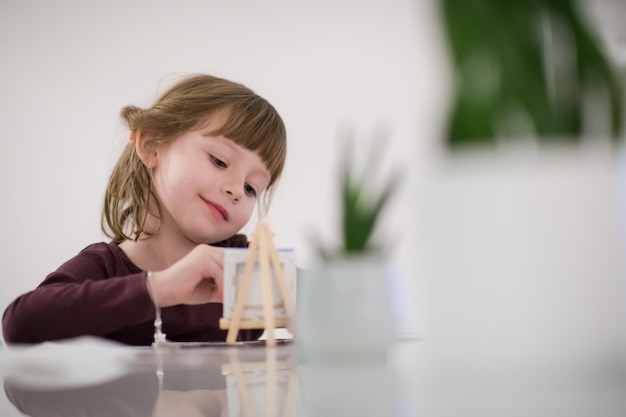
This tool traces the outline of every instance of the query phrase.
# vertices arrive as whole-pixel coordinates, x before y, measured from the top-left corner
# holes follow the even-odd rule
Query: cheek
[[[241,202],[239,209],[238,207],[237,218],[238,222],[240,222],[242,227],[248,222],[253,212],[256,203],[253,199],[249,201],[245,201]]]
[[[201,185],[202,179],[206,179],[206,176],[199,175],[195,166],[195,161],[184,162],[176,159],[172,159],[164,162],[155,174],[155,185],[160,192],[166,194],[161,196],[162,198],[167,196],[178,199],[184,199],[186,194],[197,189]]]

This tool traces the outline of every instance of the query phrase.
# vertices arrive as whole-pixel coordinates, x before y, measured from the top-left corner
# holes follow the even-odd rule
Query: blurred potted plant
[[[366,163],[362,174],[356,175],[353,157],[355,155],[352,149],[353,139],[351,135],[346,141],[346,146],[342,153],[340,165],[341,231],[341,245],[333,250],[317,241],[316,246],[319,257],[325,261],[340,260],[357,257],[376,258],[383,258],[388,248],[378,243],[374,243],[373,236],[381,215],[401,182],[400,172],[395,172],[380,188],[376,190],[376,176],[381,160],[385,140],[381,137],[377,137]]]
[[[340,162],[341,243],[338,247],[330,248],[320,243],[316,244],[319,259],[312,269],[304,273],[298,284],[298,311],[296,316],[295,339],[303,362],[339,362],[383,359],[395,336],[394,320],[391,313],[388,283],[387,246],[374,242],[374,233],[385,209],[388,205],[400,183],[400,171],[395,172],[379,189],[376,185],[376,171],[379,165],[381,154],[380,149],[374,149],[370,154],[362,174],[355,174],[354,155],[350,148],[352,141],[350,137]],[[378,138],[375,145],[384,146],[385,141]]]
[[[620,281],[619,212],[616,144],[623,138],[624,94],[619,78],[580,2],[566,0],[478,1],[439,0],[442,31],[450,60],[452,96],[440,146],[435,153],[420,198],[423,214],[417,226],[421,240],[417,254],[422,258],[432,291],[432,328],[437,340],[447,341],[436,351],[449,356],[473,354],[475,359],[494,360],[547,353],[561,359],[565,350],[571,358],[603,353],[616,346],[623,294]]]
[[[450,148],[455,149],[462,145],[495,144],[498,139],[505,140],[531,136],[542,142],[559,141],[579,142],[586,134],[598,134],[618,138],[623,130],[624,106],[623,90],[619,78],[590,23],[583,16],[584,12],[579,1],[565,0],[531,0],[502,2],[497,0],[460,1],[452,0],[440,0],[445,34],[455,72],[454,99],[450,113],[446,139]],[[602,117],[605,131],[593,132],[595,121]]]

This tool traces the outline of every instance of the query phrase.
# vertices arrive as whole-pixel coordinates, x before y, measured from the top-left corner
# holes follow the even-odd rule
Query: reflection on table
[[[258,343],[233,347],[213,345],[174,345],[159,349],[100,346],[97,341],[80,344],[78,351],[84,353],[82,358],[74,351],[67,355],[42,349],[36,353],[52,362],[51,368],[46,369],[32,357],[9,372],[4,368],[4,386],[7,397],[14,408],[27,416],[159,416],[232,416],[312,417],[323,416],[430,416],[552,416],[559,415],[616,417],[626,415],[626,385],[623,355],[576,362],[549,360],[490,361],[476,357],[453,357],[429,341],[398,341],[386,363],[306,364],[293,343],[286,343],[270,349]],[[78,363],[93,378],[77,381],[75,373],[59,371]],[[100,374],[85,364],[99,362],[101,369],[114,369],[117,362],[123,365],[118,373]],[[71,344],[59,349],[77,348]],[[117,352],[109,356],[102,352]],[[37,373],[46,372],[45,378]]]
[[[330,406],[337,411],[327,415],[346,415],[350,408],[368,410],[365,398],[375,399],[374,404],[385,404],[381,387],[389,382],[385,377],[387,366],[381,363],[352,367],[344,372],[337,369],[309,369],[297,365],[295,345],[288,341],[274,348],[267,348],[262,344],[256,343],[230,347],[206,344],[171,345],[154,349],[110,347],[123,350],[124,354],[103,358],[101,347],[96,340],[80,344],[81,352],[93,351],[93,361],[101,360],[104,366],[116,366],[111,362],[121,360],[124,364],[124,371],[118,376],[93,376],[92,381],[104,378],[109,380],[98,383],[71,381],[74,373],[55,371],[63,366],[62,361],[68,361],[67,366],[74,366],[66,354],[58,355],[61,348],[76,349],[70,344],[56,347],[53,351],[39,349],[39,354],[58,365],[50,369],[44,369],[33,362],[23,367],[21,375],[5,377],[4,386],[8,399],[22,413],[29,416],[241,416],[297,416],[314,415]],[[43,378],[37,372],[57,373],[60,377],[55,383],[47,377]],[[382,414],[393,415],[387,407]],[[308,411],[305,406],[304,399],[310,402]],[[85,363],[83,357],[76,362]]]

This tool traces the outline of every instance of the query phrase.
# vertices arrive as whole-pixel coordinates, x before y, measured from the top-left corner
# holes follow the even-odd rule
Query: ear
[[[150,169],[155,167],[157,162],[157,143],[153,135],[147,132],[141,131],[138,130],[135,135],[135,149],[138,156],[145,166]]]

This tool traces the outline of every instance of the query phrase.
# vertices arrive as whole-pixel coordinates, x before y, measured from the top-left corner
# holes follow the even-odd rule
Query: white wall
[[[363,140],[381,122],[392,128],[388,159],[408,167],[408,176],[401,193],[388,217],[384,232],[400,239],[393,259],[416,297],[419,293],[414,275],[410,224],[416,204],[411,188],[428,138],[435,139],[441,113],[444,76],[435,22],[429,1],[397,0],[356,0],[301,2],[283,0],[261,1],[131,1],[84,2],[76,0],[46,2],[3,0],[0,4],[0,102],[1,121],[0,164],[0,311],[19,294],[35,287],[49,273],[88,244],[105,239],[99,228],[101,204],[109,172],[128,136],[118,118],[119,108],[128,104],[147,106],[176,75],[199,72],[209,73],[246,84],[274,104],[288,125],[289,151],[286,169],[271,211],[270,220],[279,245],[296,247],[299,266],[306,267],[313,257],[306,237],[310,230],[318,230],[329,241],[335,237],[335,160],[339,127],[352,123]],[[405,328],[419,331],[419,315],[414,308]]]
[[[289,136],[289,153],[286,169],[269,217],[279,245],[296,247],[300,267],[306,267],[313,258],[307,234],[315,230],[330,242],[336,237],[336,160],[338,133],[342,126],[353,125],[364,143],[373,129],[381,123],[393,129],[387,149],[387,165],[402,164],[408,169],[401,193],[385,220],[383,234],[398,240],[393,260],[409,287],[413,308],[404,329],[420,332],[423,328],[421,308],[426,302],[416,237],[423,231],[414,219],[425,203],[418,194],[433,146],[439,140],[447,80],[433,0],[352,0],[305,2],[277,0],[259,2],[191,0],[173,2],[148,0],[95,2],[68,0],[46,2],[3,0],[0,4],[0,114],[2,138],[0,142],[0,280],[0,312],[16,296],[35,287],[50,272],[89,243],[105,239],[99,229],[100,210],[106,179],[128,135],[118,117],[119,108],[130,103],[146,107],[178,75],[203,71],[247,84],[274,104],[285,119]],[[622,0],[590,1],[592,16],[600,20],[607,44],[623,63],[625,33],[615,18],[626,14]]]

